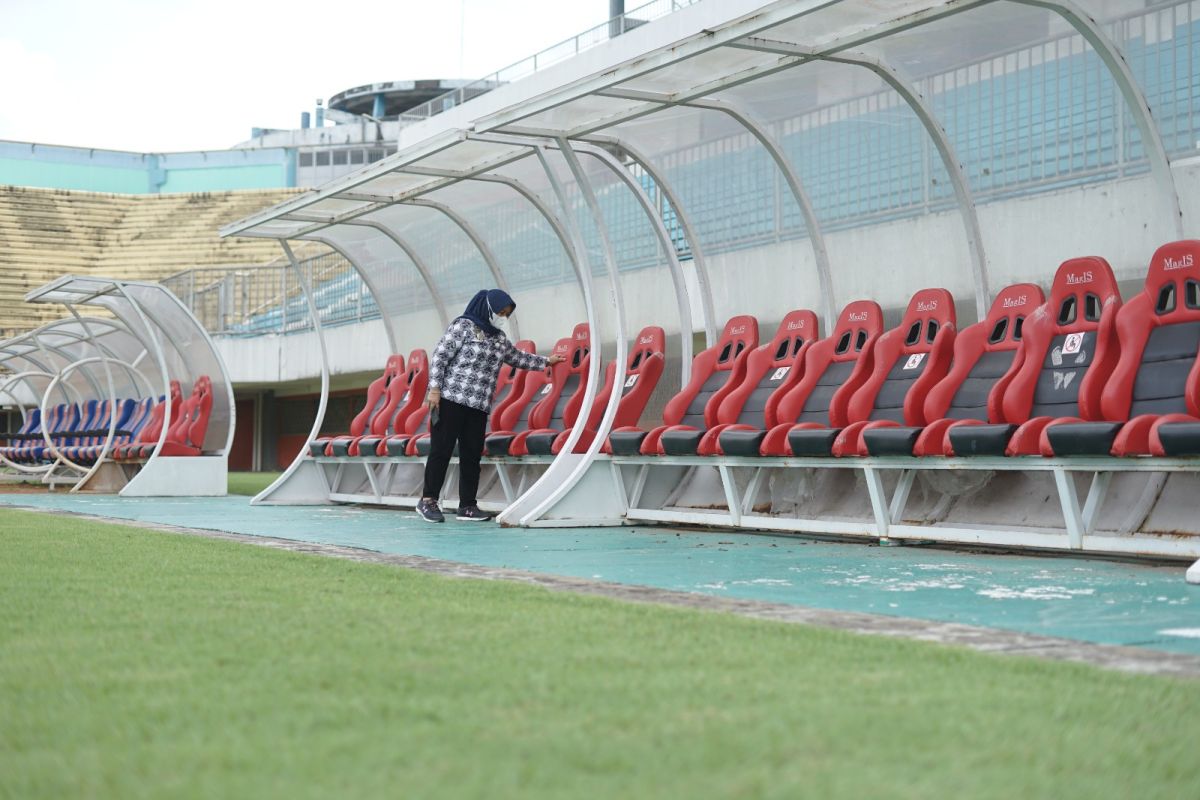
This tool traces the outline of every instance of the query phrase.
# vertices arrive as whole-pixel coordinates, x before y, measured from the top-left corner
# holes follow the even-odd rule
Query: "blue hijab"
[[[483,330],[486,335],[490,337],[503,334],[500,330],[490,323],[491,313],[496,313],[510,305],[515,309],[515,302],[508,293],[500,289],[480,290],[467,305],[463,314],[455,319],[468,319]]]

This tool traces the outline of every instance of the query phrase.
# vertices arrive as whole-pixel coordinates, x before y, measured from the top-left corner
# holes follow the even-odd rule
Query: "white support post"
[[[877,468],[870,466],[864,466],[863,471],[876,523],[877,533],[881,543],[889,543],[890,523],[888,504],[882,481],[881,473]]]
[[[766,468],[762,467],[755,467],[751,479],[748,483],[742,502],[741,511],[743,516],[752,514],[754,502],[760,489],[762,479],[765,473]]]
[[[889,524],[898,524],[902,522],[904,512],[916,474],[915,470],[902,470],[889,507]]]
[[[724,491],[726,502],[729,512],[731,521],[734,526],[740,526],[742,521],[741,504],[734,477],[730,468],[721,464],[718,469]]]
[[[1082,542],[1085,529],[1085,525],[1080,508],[1077,492],[1072,474],[1062,467],[1055,467],[1053,473],[1063,512],[1067,533],[1067,542],[1069,549],[1082,549]]]
[[[1093,533],[1101,509],[1113,477],[1113,473],[1097,471],[1094,475],[1082,512],[1083,531],[1085,536]]]

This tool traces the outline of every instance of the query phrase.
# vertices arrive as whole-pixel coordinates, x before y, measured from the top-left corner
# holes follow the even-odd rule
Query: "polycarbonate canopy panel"
[[[396,347],[403,352],[418,345],[407,343],[411,337],[405,337],[400,320],[414,314],[429,314],[437,325],[436,304],[428,286],[424,282],[417,267],[402,246],[377,229],[363,223],[370,220],[365,216],[355,221],[323,228],[309,237],[323,241],[335,247],[351,261],[369,286]]]
[[[205,452],[223,453],[232,433],[232,389],[223,365],[208,334],[179,300],[162,285],[67,276],[27,295],[27,300],[38,302],[56,302],[104,308],[113,314],[154,356],[142,359],[147,374],[154,374],[156,384],[162,379],[156,354],[161,354],[169,379],[178,380],[185,395],[189,394],[198,378],[206,375],[212,382],[212,405],[206,437],[202,447]]]
[[[930,285],[950,289],[970,320],[974,315],[974,282],[967,238],[948,173],[932,138],[911,105],[870,68],[857,64],[812,61],[711,95],[715,99],[736,105],[767,130],[779,144],[807,191],[828,251],[835,310],[854,300],[871,297],[890,309],[903,309],[913,291]],[[802,223],[795,208],[780,211],[780,236]],[[883,271],[870,268],[873,263],[887,264]]]
[[[589,95],[571,101],[543,112],[531,115],[520,120],[518,126],[523,129],[533,129],[565,135],[576,130],[591,130],[604,124],[606,120],[627,116],[654,109],[655,105],[629,100]]]
[[[576,181],[567,173],[563,173],[571,213],[581,232],[593,273],[594,294],[607,293],[611,280],[605,253],[604,235],[612,247],[613,263],[617,270],[625,309],[623,336],[632,337],[645,325],[658,325],[669,331],[677,332],[681,326],[669,267],[651,219],[632,188],[612,168],[627,169],[623,165],[604,160],[583,146],[576,149],[578,159],[600,211],[604,228],[603,234]],[[615,334],[616,322],[609,303],[596,304],[601,328],[607,338]],[[643,190],[654,188],[643,174],[637,182]]]
[[[843,43],[863,39],[881,33],[881,27],[899,21],[911,21],[917,13],[947,6],[946,2],[931,2],[927,0],[839,0],[821,6],[793,20],[774,26],[758,34],[759,37],[800,43],[813,49],[820,49]]]
[[[492,164],[519,157],[525,152],[526,148],[522,147],[477,140],[467,140],[425,157],[419,161],[420,169],[442,171],[454,173],[467,171],[476,167],[480,164]]]
[[[715,78],[737,74],[750,69],[765,69],[782,62],[781,56],[747,50],[722,47],[707,51],[617,85],[614,89],[642,91],[672,94],[680,93],[711,82]]]
[[[733,314],[760,313],[764,323],[781,319],[788,311],[800,307],[820,309],[820,284],[808,231],[798,205],[777,162],[743,124],[726,113],[707,109],[674,107],[598,132],[628,143],[659,172],[678,198],[680,208],[666,215],[677,241],[683,240],[679,214],[688,218],[708,267],[717,329]]]
[[[453,317],[479,289],[493,287],[497,282],[491,272],[484,253],[467,232],[448,214],[435,208],[405,204],[395,204],[365,215],[360,219],[381,223],[411,246],[426,264],[435,286]]]
[[[0,344],[0,366],[10,373],[39,372],[59,378],[55,401],[76,401],[110,396],[105,360],[111,372],[113,388],[120,397],[145,396],[151,384],[137,365],[145,356],[145,350],[120,322],[110,319],[90,317],[77,318],[71,317],[50,323]],[[34,394],[39,398],[49,386],[51,378],[31,377],[31,382],[42,388]],[[77,297],[74,292],[60,292],[58,297]],[[91,282],[88,289],[97,288],[102,284]]]
[[[1044,281],[1060,261],[1084,253],[1107,253],[1125,278],[1144,273],[1144,264],[1117,264],[1122,252],[1152,252],[1157,245],[1174,237],[1175,216],[1160,185],[1156,187],[1147,173],[1146,153],[1122,92],[1105,61],[1065,18],[1049,10],[998,1],[879,41],[868,49],[916,76],[964,165],[966,177],[979,206],[983,237],[992,260],[993,291],[1018,280]],[[1055,197],[1048,190],[1119,180],[1142,175],[1143,201],[1130,204],[1128,193],[1095,191]],[[1032,237],[1042,242],[1043,261],[1023,264],[1017,255]],[[1041,197],[1018,206],[998,201],[1021,197]]]
[[[517,303],[516,321],[522,338],[531,339],[544,348],[560,337],[568,334],[556,320],[578,301],[576,277],[569,255],[570,240],[564,245],[548,217],[528,198],[510,184],[483,180],[468,180],[428,194],[429,199],[454,208],[487,244],[496,259],[505,282]],[[546,213],[554,214],[553,198],[545,199],[523,181],[520,185],[544,203]],[[489,273],[477,290],[496,286]],[[578,304],[580,319],[584,318],[582,306]],[[554,309],[552,314],[545,313],[547,308]],[[542,170],[533,158],[535,168]]]

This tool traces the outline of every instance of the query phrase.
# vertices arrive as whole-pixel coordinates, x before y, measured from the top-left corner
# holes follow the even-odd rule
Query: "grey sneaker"
[[[477,505],[461,507],[457,510],[456,519],[462,521],[486,521],[493,518],[494,514],[487,512],[481,510]]]
[[[416,511],[424,521],[434,523],[440,523],[445,521],[445,518],[436,501],[436,500],[421,499],[416,506]]]

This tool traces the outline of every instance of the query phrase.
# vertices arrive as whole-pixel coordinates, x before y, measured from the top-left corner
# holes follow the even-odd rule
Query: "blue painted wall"
[[[295,186],[295,152],[285,148],[152,154],[0,141],[0,184],[128,194],[217,191],[247,189],[289,188]]]

